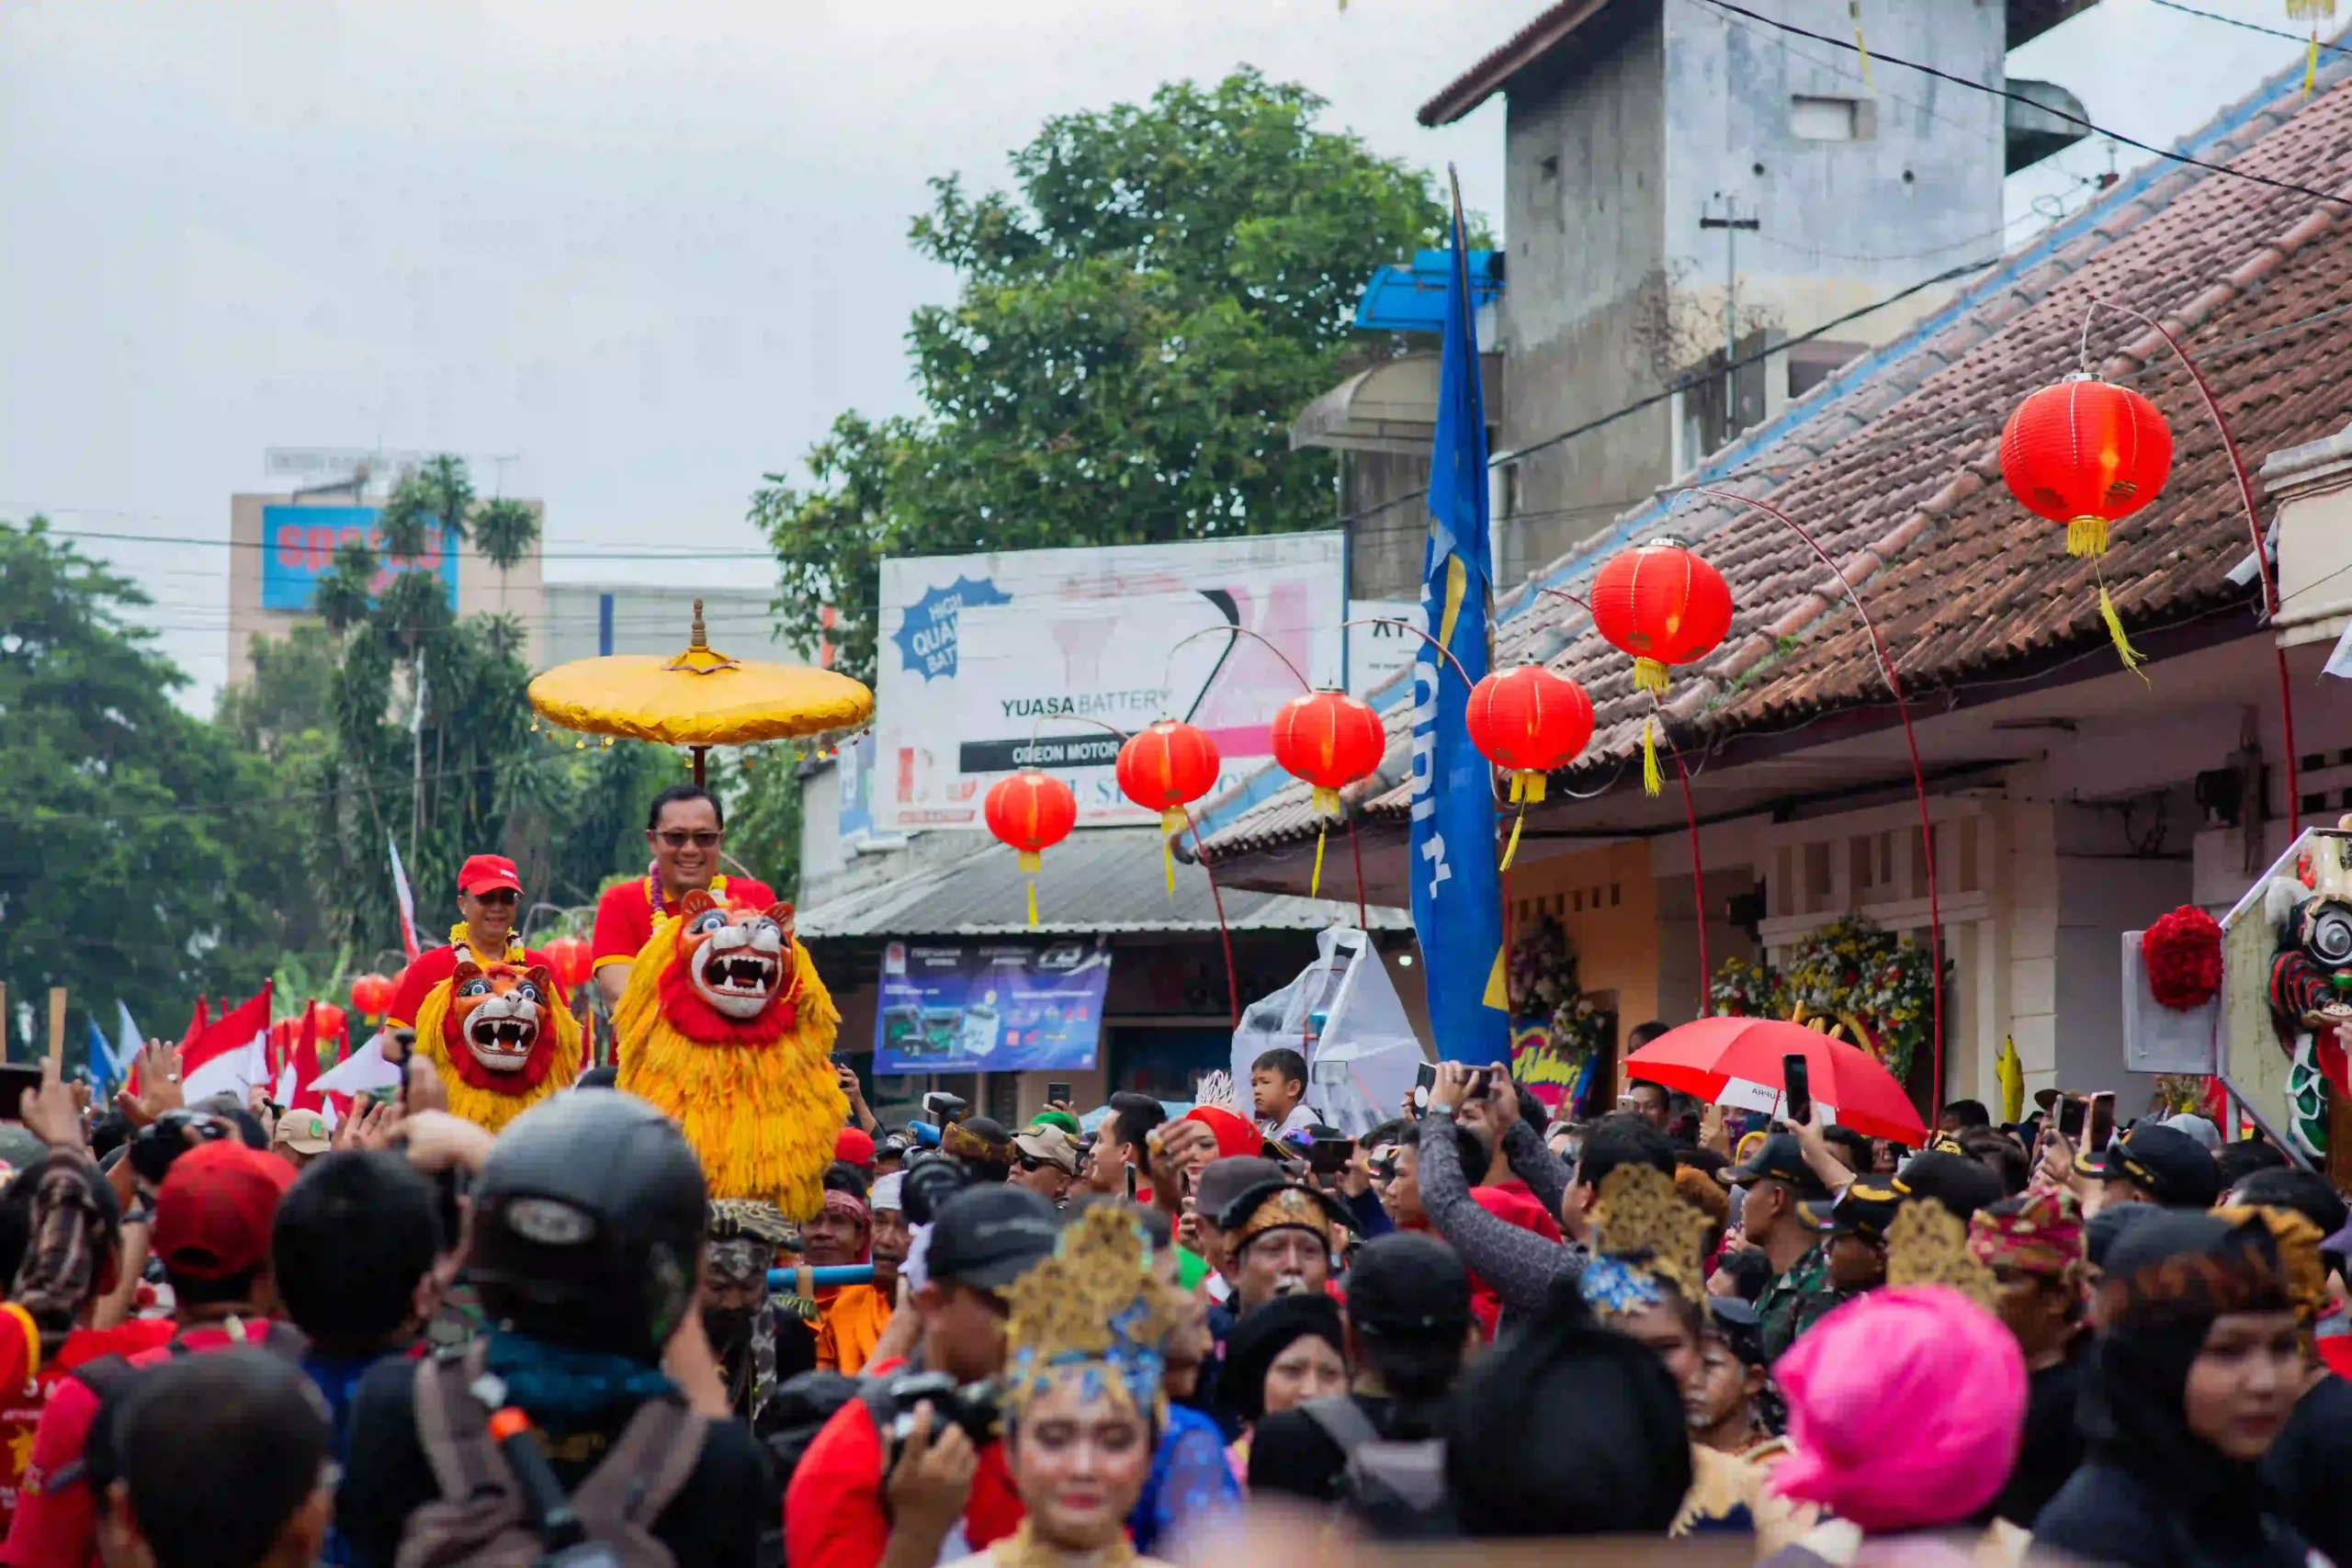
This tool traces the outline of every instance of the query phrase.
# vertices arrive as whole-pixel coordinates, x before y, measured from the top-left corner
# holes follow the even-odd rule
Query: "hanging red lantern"
[[[321,1001],[314,1004],[315,1039],[321,1042],[331,1041],[341,1033],[346,1021],[346,1014],[344,1009],[331,1002]]]
[[[1668,690],[1670,666],[1694,662],[1713,653],[1728,631],[1734,609],[1730,590],[1719,573],[1678,539],[1662,537],[1622,552],[1604,564],[1592,583],[1589,603],[1596,629],[1608,643],[1634,658],[1634,681],[1636,690],[1660,696]],[[1644,717],[1645,793],[1656,796],[1663,784],[1656,752],[1653,717]]]
[[[1379,766],[1386,751],[1386,732],[1377,714],[1363,701],[1338,691],[1317,691],[1294,699],[1277,711],[1271,728],[1272,750],[1279,766],[1312,786],[1311,809],[1327,823],[1344,815],[1339,790],[1371,775]],[[1310,897],[1318,897],[1325,829],[1319,829]]]
[[[1510,771],[1510,801],[1520,807],[1500,866],[1507,871],[1514,857],[1527,805],[1544,801],[1548,773],[1574,760],[1590,740],[1594,721],[1593,705],[1579,685],[1536,664],[1487,674],[1471,689],[1464,718],[1471,741],[1491,762]]]
[[[578,937],[564,935],[550,940],[542,944],[540,951],[547,959],[559,987],[567,993],[576,989],[589,976],[589,945]]]
[[[1028,924],[1038,924],[1034,877],[1042,866],[1042,852],[1064,840],[1076,823],[1077,807],[1074,795],[1068,784],[1043,773],[1024,772],[1001,778],[986,795],[983,805],[984,822],[995,838],[1018,851],[1019,870],[1032,877],[1028,889]]]
[[[353,1010],[368,1018],[381,1018],[393,994],[394,985],[390,978],[376,972],[359,976],[352,982],[350,994]]]
[[[2107,552],[2110,525],[2143,507],[2159,494],[2168,474],[2173,445],[2168,427],[2153,402],[2132,389],[2079,375],[2031,393],[2013,412],[2003,431],[1998,456],[2004,482],[2017,501],[2039,516],[2067,525],[2067,554],[2095,559]],[[2100,614],[2127,668],[2136,668],[2143,659],[2128,641],[2101,573],[2098,578]]]
[[[1172,854],[1167,840],[1185,829],[1189,821],[1185,807],[1216,786],[1221,763],[1216,743],[1204,730],[1183,721],[1162,719],[1126,739],[1116,755],[1115,776],[1123,795],[1136,806],[1159,812],[1163,839],[1163,863],[1169,895],[1173,895]]]

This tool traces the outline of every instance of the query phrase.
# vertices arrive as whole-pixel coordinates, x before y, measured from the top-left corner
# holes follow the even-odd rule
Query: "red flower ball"
[[[2202,1006],[2218,993],[2222,978],[2222,929],[2211,915],[2193,906],[2183,906],[2159,918],[2143,934],[2142,953],[2152,993],[2160,1004],[2173,1010],[2189,1010]]]

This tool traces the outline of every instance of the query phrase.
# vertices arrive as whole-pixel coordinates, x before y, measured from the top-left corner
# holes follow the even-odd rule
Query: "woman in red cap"
[[[424,952],[402,971],[386,1012],[386,1026],[413,1028],[419,1006],[430,987],[450,977],[461,961],[482,965],[502,962],[526,969],[535,964],[555,967],[544,954],[523,947],[514,935],[522,893],[516,868],[511,859],[494,853],[469,856],[459,869],[456,902],[461,919],[450,928],[448,944]]]

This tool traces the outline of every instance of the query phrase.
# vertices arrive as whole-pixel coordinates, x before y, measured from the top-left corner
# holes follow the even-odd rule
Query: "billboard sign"
[[[372,590],[379,593],[396,570],[421,570],[438,575],[444,581],[447,604],[454,613],[458,600],[458,551],[455,537],[447,534],[428,541],[427,555],[413,563],[383,558],[379,508],[367,506],[268,505],[262,512],[262,607],[270,611],[309,612],[318,578],[332,566],[334,553],[345,542],[363,539],[379,553],[379,570]]]
[[[978,827],[985,791],[1005,773],[1032,767],[1058,775],[1076,792],[1080,827],[1155,821],[1119,795],[1113,773],[1119,739],[1164,716],[1189,720],[1216,739],[1229,784],[1271,753],[1268,728],[1277,709],[1302,691],[1284,657],[1317,687],[1340,685],[1346,611],[1340,533],[1313,533],[1161,545],[889,559],[881,564],[874,826],[881,831]],[[1268,640],[1282,656],[1250,637],[1217,634],[1237,626]]]
[[[874,774],[875,739],[870,730],[841,743],[836,752],[837,836],[844,845],[869,840],[873,831],[872,792]]]
[[[891,941],[885,947],[876,1010],[874,1071],[878,1075],[1092,1069],[1097,1064],[1111,954],[1107,939],[1097,937],[1046,943],[928,944]]]

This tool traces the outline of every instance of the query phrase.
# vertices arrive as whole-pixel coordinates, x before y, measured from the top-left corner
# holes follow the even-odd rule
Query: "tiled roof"
[[[795,929],[808,941],[871,937],[995,936],[1216,932],[1219,925],[1206,876],[1195,866],[1178,864],[1173,898],[1166,894],[1159,829],[1146,827],[1082,829],[1044,854],[1036,883],[1039,926],[1026,925],[1026,882],[1012,849],[975,832],[972,853],[799,909]],[[1227,887],[1222,890],[1225,918],[1232,931],[1318,931],[1337,923],[1354,925],[1357,913],[1354,904]],[[1410,923],[1401,909],[1384,908],[1369,918],[1374,930],[1403,929]]]
[[[1996,454],[2001,423],[2027,391],[2075,370],[2086,309],[2094,295],[2165,319],[2199,359],[2250,464],[2272,448],[2318,438],[2343,424],[2352,355],[2352,209],[2224,175],[2159,163],[1998,268],[1901,342],[1867,357],[1690,477],[1770,501],[1805,525],[1853,580],[1885,637],[1909,698],[2075,654],[2109,658],[2092,564],[2064,555],[2063,528],[2027,514],[2000,485]],[[1679,671],[1667,707],[1679,740],[1711,741],[1885,701],[1864,632],[1817,559],[1779,523],[1751,509],[1690,497],[1638,509],[1551,568],[1542,585],[1580,592],[1600,564],[1628,541],[1669,533],[1690,541],[1729,581],[1739,611],[1721,653],[1701,670]],[[2259,591],[2228,581],[2252,547],[2244,510],[2212,427],[2187,373],[2143,324],[2102,310],[2089,328],[2091,367],[2152,397],[2175,433],[2175,465],[2162,496],[2117,527],[2100,567],[2126,626],[2140,635],[2244,604]],[[2181,144],[2208,160],[2352,198],[2352,94],[2337,63],[2306,100],[2298,66]],[[1632,690],[1629,660],[1600,640],[1581,608],[1528,588],[1498,604],[1497,667],[1535,660],[1579,681],[1596,704],[1597,735],[1568,779],[1580,792],[1631,778],[1647,702]],[[1212,807],[1209,853],[1228,858],[1311,835],[1304,790],[1261,775]],[[1401,821],[1407,810],[1406,705],[1392,687],[1385,704],[1392,746],[1380,775],[1358,787],[1367,818]]]
[[[1605,6],[1609,0],[1558,0],[1429,100],[1418,111],[1419,122],[1432,127],[1450,123],[1470,113],[1506,84],[1512,75],[1541,58]]]

